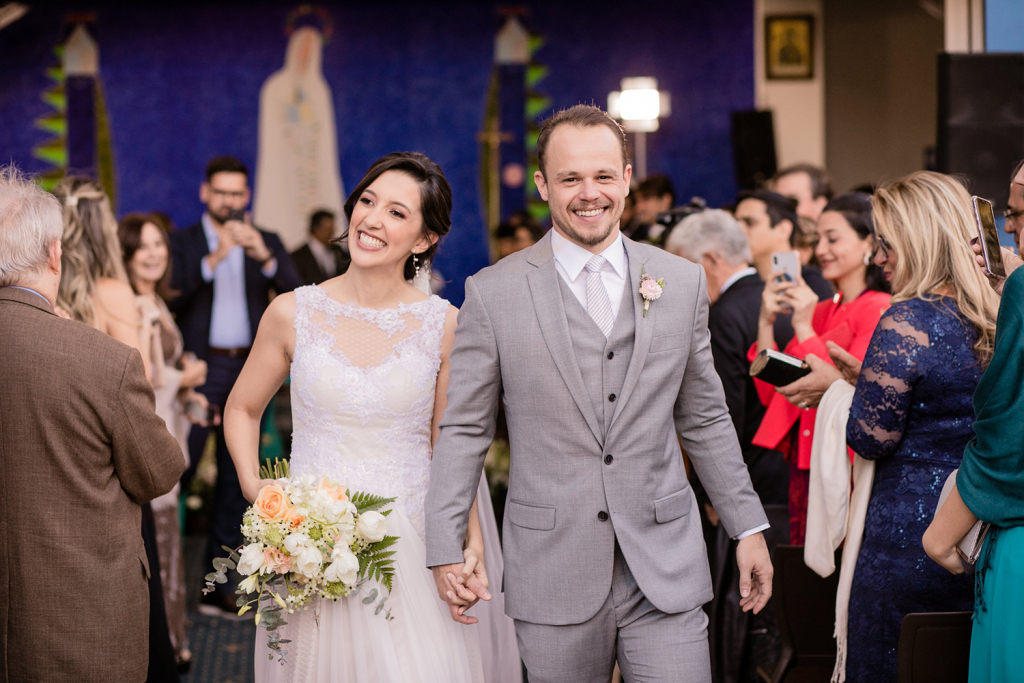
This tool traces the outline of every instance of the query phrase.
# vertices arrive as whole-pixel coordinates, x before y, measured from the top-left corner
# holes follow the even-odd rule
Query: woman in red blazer
[[[792,312],[792,324],[795,334],[784,351],[801,359],[810,353],[831,364],[825,342],[832,341],[862,361],[879,318],[889,305],[888,287],[881,269],[872,263],[874,244],[870,196],[853,192],[831,200],[818,222],[819,241],[815,251],[824,275],[839,290],[832,299],[819,302],[817,296],[802,280],[793,282],[777,276],[764,288],[757,341],[747,354],[751,362],[762,349],[776,349],[773,327],[776,315]],[[755,445],[782,451],[790,465],[790,542],[795,545],[804,544],[811,449],[816,410],[792,405],[769,384],[755,380],[758,393],[767,410],[753,441]]]

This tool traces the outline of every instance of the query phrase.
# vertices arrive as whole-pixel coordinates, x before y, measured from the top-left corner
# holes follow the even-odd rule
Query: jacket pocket
[[[655,336],[652,339],[650,348],[648,353],[656,353],[681,348],[685,345],[685,339],[683,334],[678,333]]]
[[[544,531],[553,530],[555,525],[555,508],[527,505],[513,501],[509,501],[509,518],[513,525],[525,528]]]
[[[691,506],[691,497],[689,487],[657,500],[654,502],[655,512],[655,518],[658,523],[666,523],[682,517],[688,513]]]

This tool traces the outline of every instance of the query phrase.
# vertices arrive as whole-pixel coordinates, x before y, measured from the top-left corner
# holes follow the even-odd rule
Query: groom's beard
[[[593,246],[602,243],[612,232],[619,223],[624,206],[620,206],[616,215],[610,216],[607,225],[590,234],[583,234],[576,230],[571,224],[570,220],[564,220],[562,216],[552,212],[552,221],[570,240],[584,246]]]

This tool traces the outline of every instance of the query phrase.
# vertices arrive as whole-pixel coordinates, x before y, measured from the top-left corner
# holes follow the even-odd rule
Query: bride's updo
[[[411,152],[396,152],[384,156],[374,162],[361,181],[350,194],[344,206],[344,214],[350,222],[354,206],[366,188],[386,171],[396,171],[406,174],[418,182],[421,190],[421,212],[423,219],[422,231],[424,235],[436,234],[439,240],[418,256],[422,262],[421,267],[432,260],[442,238],[450,231],[452,198],[451,188],[440,167],[423,154]],[[411,281],[416,271],[411,255],[404,265],[404,278]]]

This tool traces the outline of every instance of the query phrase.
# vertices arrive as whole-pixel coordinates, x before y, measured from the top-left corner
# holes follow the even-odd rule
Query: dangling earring
[[[863,262],[865,266],[870,266],[872,261],[871,255],[869,253],[865,253],[863,258]]]
[[[413,262],[415,273],[414,277],[418,278],[420,273],[421,267],[420,267],[416,252],[413,255]]]

